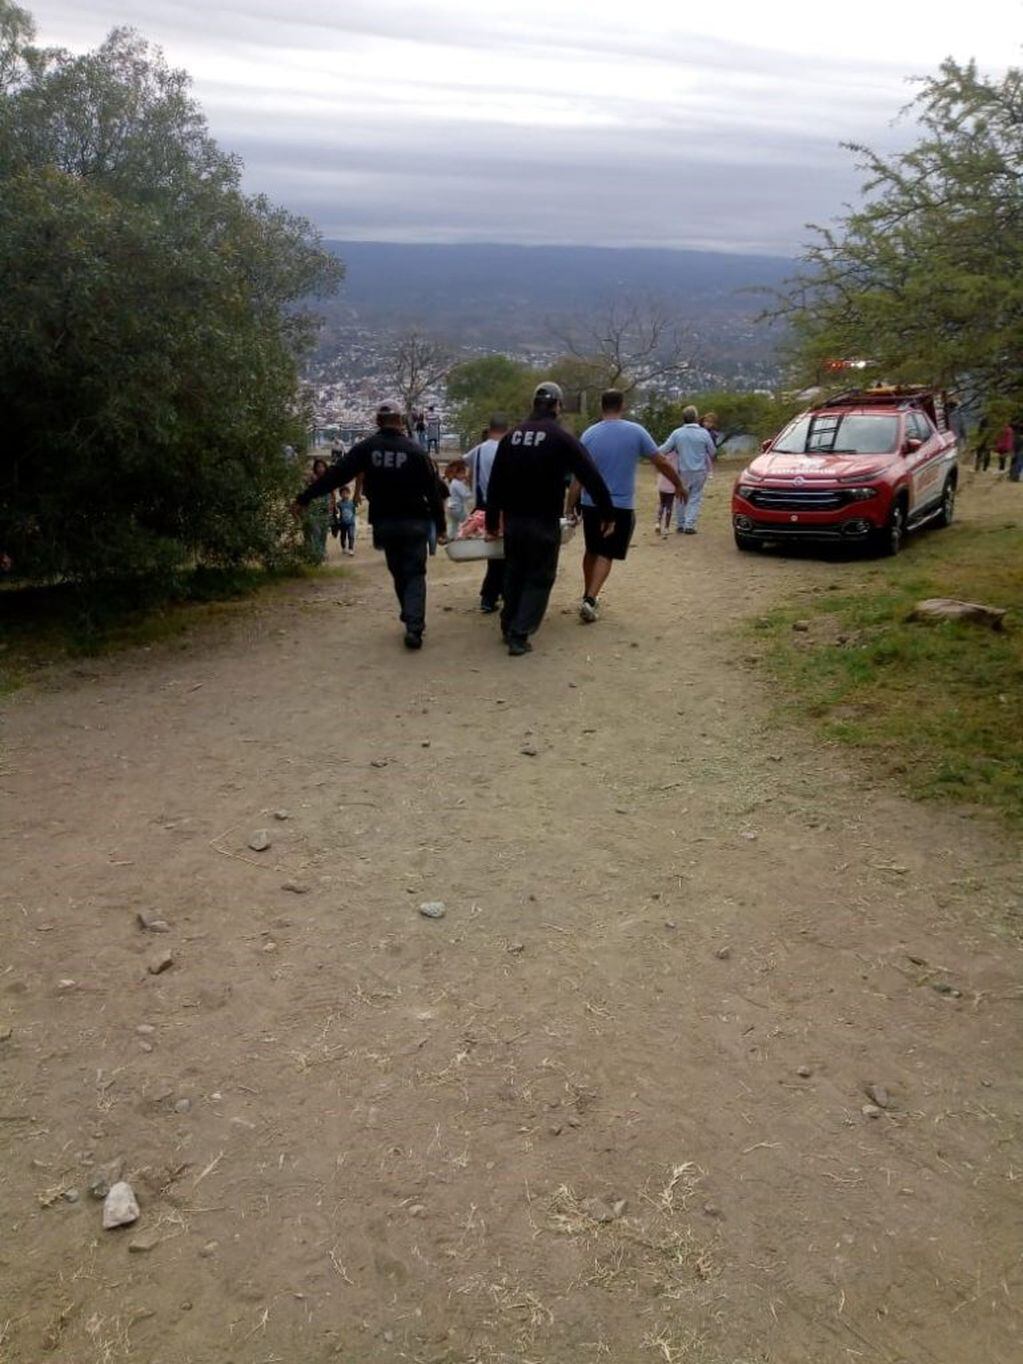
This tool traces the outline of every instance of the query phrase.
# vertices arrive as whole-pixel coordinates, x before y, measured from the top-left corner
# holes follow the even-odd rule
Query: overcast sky
[[[190,73],[216,138],[246,160],[246,185],[313,219],[328,236],[347,239],[646,245],[792,253],[805,238],[804,223],[834,218],[860,185],[853,158],[837,144],[850,139],[884,150],[905,141],[911,129],[892,122],[913,94],[908,77],[933,72],[947,54],[997,72],[1020,61],[1022,0],[860,0],[848,6],[828,0],[707,0],[699,6],[664,0],[198,0],[19,0],[37,19],[40,41],[79,50],[96,45],[113,25],[132,25]]]

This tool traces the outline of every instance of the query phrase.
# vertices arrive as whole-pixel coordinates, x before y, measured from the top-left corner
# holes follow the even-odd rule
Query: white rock
[[[419,905],[419,913],[427,918],[436,919],[442,918],[446,913],[446,908],[444,902],[425,902]]]
[[[248,847],[252,850],[258,852],[264,851],[270,848],[271,842],[268,832],[265,830],[258,830],[253,832],[248,841]]]
[[[102,1223],[105,1230],[134,1223],[140,1217],[140,1210],[131,1185],[124,1181],[119,1181],[112,1186],[104,1201]]]

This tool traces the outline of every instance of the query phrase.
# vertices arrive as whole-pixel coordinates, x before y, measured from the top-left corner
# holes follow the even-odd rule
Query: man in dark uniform
[[[505,560],[504,603],[500,620],[510,656],[520,656],[532,650],[529,638],[538,628],[544,616],[556,574],[561,540],[561,524],[567,487],[573,475],[588,492],[601,516],[604,535],[614,529],[614,509],[608,488],[583,445],[557,423],[564,397],[558,384],[546,380],[535,389],[531,415],[501,439],[489,477],[486,501],[486,528],[489,538],[497,537],[503,515]]]
[[[404,434],[402,413],[398,403],[383,401],[376,410],[377,433],[356,443],[338,463],[332,466],[297,497],[297,509],[362,475],[362,490],[369,503],[369,517],[375,547],[383,549],[401,609],[400,617],[405,627],[404,644],[410,649],[421,649],[425,623],[427,544],[434,524],[443,543],[446,515],[435,468],[419,444]]]

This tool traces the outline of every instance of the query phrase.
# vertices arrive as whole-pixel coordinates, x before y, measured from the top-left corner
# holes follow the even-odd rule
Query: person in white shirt
[[[465,460],[457,459],[450,462],[445,469],[444,478],[448,485],[449,493],[446,510],[447,520],[447,534],[449,541],[456,539],[460,528],[472,510],[473,493],[468,481],[468,468]]]
[[[475,509],[486,510],[486,493],[490,475],[499,442],[509,429],[509,419],[502,413],[493,413],[490,419],[486,438],[467,453],[466,460],[475,495]],[[480,591],[480,610],[488,615],[498,610],[503,594],[504,564],[503,559],[488,559],[484,578]]]

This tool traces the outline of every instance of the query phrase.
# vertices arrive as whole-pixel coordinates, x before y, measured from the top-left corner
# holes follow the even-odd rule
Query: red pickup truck
[[[907,531],[930,522],[947,526],[953,518],[958,476],[956,435],[950,430],[945,396],[933,389],[906,386],[851,390],[800,414],[769,442],[737,479],[732,493],[732,521],[737,548],[748,551],[768,542],[798,541],[862,543],[882,554],[898,554]]]

